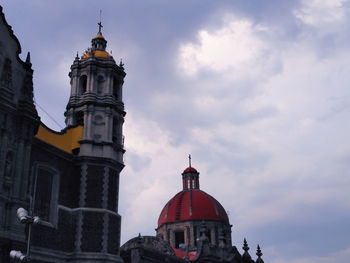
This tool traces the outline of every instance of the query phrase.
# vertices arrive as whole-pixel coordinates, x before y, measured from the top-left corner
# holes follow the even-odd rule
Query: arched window
[[[84,113],[83,111],[79,111],[75,113],[75,125],[84,125]]]
[[[119,85],[118,81],[116,77],[114,77],[113,80],[113,94],[116,99],[120,98],[119,97]]]
[[[112,135],[112,141],[114,142],[118,142],[119,132],[118,130],[119,126],[118,128],[119,124],[118,119],[119,118],[115,117],[113,119]]]
[[[33,181],[33,190],[32,194],[33,202],[33,211],[35,216],[39,216],[41,220],[43,225],[55,226],[57,223],[58,212],[57,207],[58,203],[59,183],[59,174],[57,170],[46,164],[37,164],[34,166]]]
[[[105,81],[103,76],[101,75],[99,75],[97,79],[97,93],[100,94],[103,92],[103,85],[104,81]]]
[[[86,75],[82,75],[79,80],[79,94],[82,94],[86,92],[87,90],[87,77]]]

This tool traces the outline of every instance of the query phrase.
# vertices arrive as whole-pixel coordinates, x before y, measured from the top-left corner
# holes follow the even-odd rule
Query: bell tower
[[[99,30],[96,36],[92,39],[90,48],[85,52],[81,58],[77,55],[74,61],[69,74],[71,81],[71,92],[68,104],[65,112],[67,128],[79,125],[84,125],[83,138],[80,143],[79,156],[99,157],[110,158],[122,164],[122,157],[124,152],[123,147],[122,127],[124,120],[125,113],[122,98],[122,90],[125,74],[122,62],[118,65],[110,54],[106,50],[107,41],[102,34],[101,29],[102,25],[99,22]]]
[[[65,114],[66,130],[76,126],[82,126],[83,131],[82,138],[79,142],[80,147],[73,150],[75,161],[76,172],[74,176],[79,176],[79,186],[77,214],[77,223],[75,237],[75,256],[80,259],[78,263],[91,262],[123,262],[119,255],[121,218],[118,212],[119,176],[124,166],[123,161],[124,151],[122,129],[125,114],[122,96],[122,86],[126,75],[122,62],[118,66],[113,57],[106,51],[107,41],[101,32],[102,24],[99,22],[99,30],[96,36],[91,40],[91,47],[86,50],[80,58],[77,53],[69,74],[71,87],[71,92]]]

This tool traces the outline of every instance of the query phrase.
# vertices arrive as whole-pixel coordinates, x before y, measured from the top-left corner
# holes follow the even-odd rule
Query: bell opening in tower
[[[75,115],[76,125],[84,125],[84,113],[82,111],[78,111]]]
[[[180,248],[180,245],[185,243],[184,236],[184,231],[176,231],[175,234],[175,246],[176,248]]]
[[[119,95],[118,97],[119,89],[118,91],[119,87],[118,83],[117,78],[113,78],[113,94],[116,99],[118,99]]]
[[[86,75],[82,75],[79,80],[80,86],[79,94],[82,94],[86,92],[87,88],[87,77]]]

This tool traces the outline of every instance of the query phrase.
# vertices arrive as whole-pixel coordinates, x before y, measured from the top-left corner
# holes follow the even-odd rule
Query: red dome
[[[182,191],[177,194],[166,204],[161,213],[158,220],[158,227],[165,223],[170,223],[178,221],[197,220],[212,220],[223,221],[229,223],[228,217],[226,211],[218,201],[214,198],[208,194],[203,191],[199,190],[191,190],[189,191]]]
[[[195,168],[191,167],[189,167],[185,169],[183,173],[190,173],[190,172],[194,173],[198,173],[198,172]]]

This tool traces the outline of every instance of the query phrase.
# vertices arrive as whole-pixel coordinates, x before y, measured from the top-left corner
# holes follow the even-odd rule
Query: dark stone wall
[[[59,200],[59,204],[70,208],[74,208],[79,207],[79,203],[80,183],[80,166],[73,166],[69,171],[68,173],[61,173],[60,183]]]
[[[75,248],[74,244],[76,231],[77,219],[77,212],[60,208],[59,205],[65,206],[68,208],[73,208],[78,207],[79,198],[80,176],[80,168],[75,166],[74,167],[73,156],[54,147],[38,139],[34,139],[31,157],[31,167],[34,167],[38,164],[42,164],[49,168],[55,169],[58,173],[58,178],[52,186],[53,191],[58,188],[58,196],[52,198],[54,199],[52,205],[57,212],[53,214],[55,218],[51,219],[44,225],[37,225],[33,227],[32,236],[32,242],[33,246],[57,250],[67,252],[73,252]],[[32,169],[31,178],[31,184],[29,192],[33,192],[34,169]],[[48,225],[49,223],[53,225]]]
[[[76,230],[76,220],[77,213],[71,213],[70,211],[66,211],[62,209],[59,209],[58,216],[58,223],[57,228],[51,227],[49,226],[37,225],[33,227],[32,236],[32,245],[34,246],[52,249],[67,252],[74,252],[74,246]]]
[[[119,181],[119,175],[117,171],[113,169],[110,169],[109,172],[109,177],[108,196],[108,209],[114,211],[118,211],[118,206],[117,201],[118,197]]]
[[[104,167],[105,166],[89,165],[88,164],[87,174],[86,197],[85,202],[85,206],[87,207],[102,208],[103,187]]]
[[[81,243],[81,250],[84,252],[100,252],[102,251],[102,247],[103,225],[103,213],[89,212],[83,212],[83,227]]]
[[[121,222],[121,218],[120,216],[112,215],[110,213],[109,217],[108,236],[108,249],[107,247],[108,253],[115,254],[115,255],[119,254],[120,242],[120,232]]]

